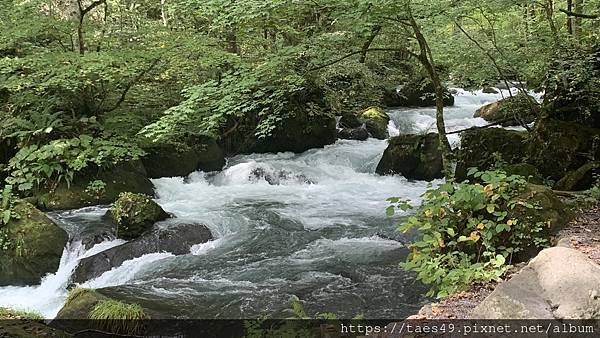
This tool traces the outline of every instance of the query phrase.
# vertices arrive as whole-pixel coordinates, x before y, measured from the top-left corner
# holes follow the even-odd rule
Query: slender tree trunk
[[[166,0],[162,0],[160,1],[161,11],[161,19],[164,27],[167,27],[168,23],[168,21],[166,11]]]
[[[368,51],[372,43],[382,29],[382,26],[378,25],[374,26],[367,40],[364,44],[362,48],[362,52],[359,61],[361,63],[365,63]]]
[[[574,35],[577,39],[581,38],[582,32],[582,18],[580,17],[575,17],[574,20],[574,24],[573,29]],[[584,12],[583,7],[583,0],[575,0],[574,7],[574,12],[578,14],[582,14]]]
[[[573,21],[571,16],[567,16],[567,25],[568,33],[571,35],[573,35]],[[567,9],[569,12],[572,11],[573,7],[573,0],[567,0]]]
[[[436,101],[436,122],[442,155],[444,172],[444,175],[447,180],[451,180],[454,176],[453,167],[453,159],[451,147],[447,137],[444,116],[444,102],[443,98],[444,94],[444,88],[435,67],[434,59],[426,39],[421,32],[420,28],[413,16],[409,8],[408,8],[410,24],[412,28],[420,49],[419,59],[426,70],[435,89]]]

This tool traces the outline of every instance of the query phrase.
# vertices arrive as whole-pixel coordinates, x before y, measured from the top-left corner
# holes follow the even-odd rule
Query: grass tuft
[[[129,335],[138,335],[143,333],[144,329],[143,321],[150,318],[138,304],[128,304],[114,300],[108,299],[110,300],[102,300],[90,311],[89,316],[90,319],[99,321],[99,325],[104,329],[113,333]]]

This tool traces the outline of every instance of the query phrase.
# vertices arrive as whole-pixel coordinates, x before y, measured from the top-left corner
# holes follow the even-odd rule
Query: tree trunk
[[[567,16],[567,25],[568,33],[571,35],[573,35],[573,21],[571,16]],[[573,0],[567,0],[567,9],[568,11],[572,11],[573,7]]]
[[[364,64],[366,61],[367,53],[372,43],[382,29],[382,26],[378,25],[377,25],[372,28],[372,29],[371,33],[368,38],[367,40],[364,44],[362,48],[362,52],[360,57],[359,62]]]
[[[162,0],[160,1],[161,11],[161,19],[164,27],[167,27],[168,21],[166,11],[166,0]]]
[[[577,39],[581,38],[582,32],[582,18],[578,16],[574,18],[574,24],[573,29],[574,35]],[[574,12],[578,14],[582,14],[584,12],[583,7],[583,0],[575,0],[574,7]]]
[[[444,171],[444,175],[447,180],[453,179],[454,175],[452,161],[453,161],[452,150],[446,134],[444,115],[444,102],[443,97],[444,93],[444,89],[436,69],[431,51],[426,39],[423,35],[418,24],[412,15],[409,7],[410,24],[412,28],[420,50],[419,59],[426,70],[435,89],[436,101],[436,122],[442,155]]]

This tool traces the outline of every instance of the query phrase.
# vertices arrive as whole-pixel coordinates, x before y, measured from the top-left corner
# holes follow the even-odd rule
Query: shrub
[[[119,163],[138,159],[145,154],[141,148],[127,142],[114,139],[95,138],[88,135],[81,135],[76,138],[55,140],[41,146],[35,145],[24,147],[9,161],[9,169],[12,175],[6,180],[15,186],[20,191],[28,191],[34,188],[43,187],[53,188],[64,179],[69,185],[76,173],[81,171],[90,166],[103,167],[112,167]]]
[[[547,244],[545,228],[547,223],[517,219],[514,215],[523,214],[523,210],[535,209],[537,207],[520,198],[527,187],[526,178],[516,175],[507,175],[503,170],[480,172],[472,168],[469,173],[484,184],[466,182],[458,184],[453,182],[448,182],[428,191],[423,195],[424,201],[415,214],[400,225],[400,231],[407,232],[414,229],[418,232],[418,238],[411,246],[411,251],[406,262],[402,264],[405,269],[415,271],[419,280],[432,287],[427,295],[442,298],[461,290],[474,282],[485,282],[499,278],[507,271],[514,255],[531,246],[542,247]],[[396,207],[406,209],[406,203],[396,198],[391,198],[392,207],[387,209],[390,214]]]

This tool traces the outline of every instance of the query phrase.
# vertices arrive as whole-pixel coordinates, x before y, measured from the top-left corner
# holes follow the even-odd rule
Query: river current
[[[255,318],[259,316],[290,317],[288,300],[293,294],[303,301],[307,313],[330,312],[344,318],[360,315],[366,318],[403,318],[413,313],[426,302],[426,288],[397,265],[406,257],[410,240],[396,230],[396,224],[406,215],[398,214],[392,219],[385,216],[386,198],[394,196],[406,198],[417,204],[429,183],[407,180],[400,176],[378,176],[374,171],[387,145],[387,140],[369,139],[365,141],[338,140],[335,144],[298,154],[291,153],[242,155],[229,158],[225,169],[218,173],[196,172],[187,177],[153,179],[158,204],[178,218],[161,224],[168,227],[172,222],[190,222],[206,224],[216,240],[193,246],[188,255],[175,256],[167,252],[153,253],[126,262],[81,286],[100,289],[116,298],[137,303],[167,316],[181,318]],[[64,251],[59,271],[45,277],[39,286],[0,288],[0,306],[36,311],[52,319],[65,301],[70,277],[79,260],[124,242],[119,240],[106,241],[86,251],[76,237],[83,229],[102,225],[101,217],[107,208],[96,207],[49,214],[73,238]],[[473,93],[457,89],[455,106],[446,108],[445,114],[448,132],[486,123],[483,119],[472,118],[474,111],[482,105],[501,99],[501,94]],[[435,108],[390,109],[390,135],[435,131]],[[451,142],[458,147],[458,135],[451,135]]]

